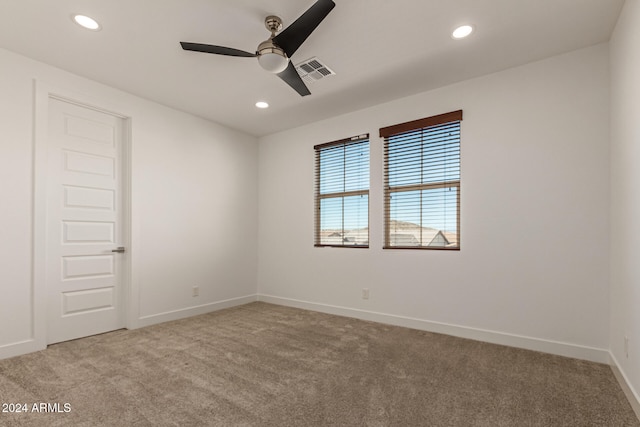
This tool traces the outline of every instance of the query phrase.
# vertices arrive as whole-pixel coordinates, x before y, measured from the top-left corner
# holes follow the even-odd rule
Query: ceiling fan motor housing
[[[273,43],[272,38],[261,43],[260,44],[257,49],[258,61],[262,68],[272,73],[278,74],[287,68],[289,60],[284,51],[279,47]]]

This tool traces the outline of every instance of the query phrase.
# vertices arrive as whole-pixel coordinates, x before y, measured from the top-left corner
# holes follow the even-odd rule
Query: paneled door
[[[47,232],[46,280],[47,296],[47,344],[55,343],[110,331],[124,327],[123,265],[126,255],[125,217],[123,167],[123,154],[125,123],[123,118],[55,98],[49,98],[47,153]]]

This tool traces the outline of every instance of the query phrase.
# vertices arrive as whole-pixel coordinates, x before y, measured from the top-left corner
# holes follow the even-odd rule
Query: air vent
[[[298,64],[295,66],[298,73],[301,77],[305,83],[310,83],[314,82],[331,75],[335,75],[335,73],[327,66],[321,62],[318,58],[314,57]]]

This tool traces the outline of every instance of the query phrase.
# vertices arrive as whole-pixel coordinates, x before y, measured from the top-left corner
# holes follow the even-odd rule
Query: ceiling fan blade
[[[331,0],[319,0],[306,11],[295,21],[272,39],[290,58],[303,43],[335,6],[335,3]]]
[[[283,72],[276,74],[280,78],[295,90],[302,96],[310,95],[311,93],[296,70],[295,67],[290,60],[288,66]]]
[[[205,44],[185,42],[179,42],[184,50],[223,55],[241,57],[256,57],[256,54],[232,48],[225,47]]]

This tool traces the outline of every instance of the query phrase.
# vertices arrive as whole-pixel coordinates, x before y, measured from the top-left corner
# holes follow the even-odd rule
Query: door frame
[[[121,324],[131,329],[133,318],[131,310],[133,306],[132,277],[132,202],[131,198],[132,176],[131,160],[132,148],[132,134],[131,117],[118,112],[114,109],[104,107],[109,104],[74,91],[52,86],[34,79],[34,90],[33,189],[33,212],[32,257],[33,261],[32,284],[32,332],[34,351],[46,348],[47,344],[47,279],[46,275],[47,247],[47,193],[46,189],[47,175],[48,126],[49,110],[49,100],[54,99],[73,104],[117,117],[123,120],[122,163],[122,199],[124,204],[123,217],[123,244],[127,249],[126,256],[122,256],[121,275],[122,297]]]

